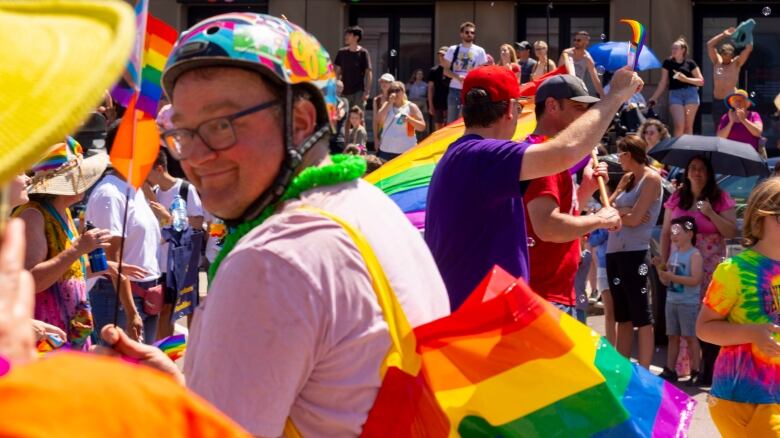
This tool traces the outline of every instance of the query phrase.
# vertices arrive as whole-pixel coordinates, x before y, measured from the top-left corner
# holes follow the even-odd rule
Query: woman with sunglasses
[[[537,61],[537,63],[534,68],[531,75],[531,79],[535,79],[551,71],[556,69],[556,63],[548,58],[548,46],[546,42],[541,40],[534,43],[534,50]]]
[[[647,286],[647,276],[649,272],[647,261],[652,231],[660,212],[662,199],[661,176],[647,165],[646,143],[637,135],[628,135],[617,143],[620,165],[626,172],[609,200],[621,214],[622,228],[617,231],[610,231],[607,244],[606,263],[607,273],[617,329],[616,348],[624,357],[631,357],[634,327],[638,329],[638,361],[641,366],[649,368],[653,355],[654,340],[652,308]]]
[[[414,131],[424,131],[427,126],[421,111],[417,105],[407,99],[403,82],[395,81],[390,86],[388,99],[380,109],[377,116],[379,120],[384,121],[380,141],[378,156],[385,160],[390,160],[400,155],[415,146],[418,142]]]

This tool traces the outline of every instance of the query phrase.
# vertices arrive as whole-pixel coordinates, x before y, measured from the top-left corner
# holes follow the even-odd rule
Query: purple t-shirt
[[[433,255],[448,291],[452,310],[456,310],[466,299],[494,265],[498,265],[516,277],[529,278],[527,238],[522,196],[529,183],[519,181],[522,158],[529,144],[505,140],[484,139],[477,135],[470,134],[462,137],[451,144],[435,168],[429,187],[426,212],[425,239]]]
[[[753,136],[743,124],[736,121],[733,125],[727,138],[731,140],[746,143],[752,145],[756,150],[758,149],[760,137]],[[759,114],[753,111],[747,111],[746,119],[752,123],[761,122],[762,120]],[[728,112],[723,115],[718,126],[718,130],[722,129],[729,123],[729,117]]]

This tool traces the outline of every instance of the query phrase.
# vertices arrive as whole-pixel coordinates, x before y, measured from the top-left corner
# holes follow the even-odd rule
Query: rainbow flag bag
[[[687,394],[623,357],[601,336],[548,303],[531,290],[522,279],[516,279],[498,267],[494,268],[458,310],[449,316],[412,329],[372,249],[362,234],[341,218],[319,209],[303,207],[337,222],[347,233],[362,254],[391,337],[391,346],[379,371],[383,383],[363,428],[362,437],[589,437],[686,437],[695,402]],[[287,438],[301,436],[289,418],[284,433]]]
[[[414,355],[420,359],[419,372],[399,367],[388,367],[380,390],[362,433],[363,437],[568,437],[609,436],[686,437],[695,402],[687,394],[620,355],[604,338],[539,297],[521,280],[496,267],[456,312],[449,316],[414,329],[412,335],[417,348],[401,352]]]

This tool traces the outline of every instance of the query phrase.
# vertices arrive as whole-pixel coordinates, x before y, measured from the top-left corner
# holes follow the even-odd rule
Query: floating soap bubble
[[[701,210],[702,209],[704,204],[703,200],[698,200],[696,204],[697,209]]]
[[[603,32],[600,36],[600,39],[603,40],[601,41],[606,40],[606,36]]]
[[[762,13],[764,16],[768,16],[771,15],[771,8],[767,6],[762,9]]]
[[[752,98],[755,98],[756,94],[755,91],[753,91],[750,93],[750,97]]]
[[[642,294],[647,294],[648,290],[647,288],[642,288],[641,291]]]
[[[618,285],[622,282],[621,281],[619,278],[614,278],[613,281],[613,285],[617,286]]]
[[[647,275],[649,270],[647,264],[644,264],[644,263],[638,267],[638,274],[641,276],[645,276]]]
[[[390,56],[393,57],[397,56],[397,51],[395,49],[391,49],[390,52]]]
[[[490,5],[492,7],[494,7],[495,3],[496,2],[491,2]]]
[[[603,75],[606,71],[606,68],[602,65],[598,65],[596,68],[596,70],[599,75]]]
[[[716,70],[716,74],[718,75],[722,75],[724,72],[723,68],[719,67]]]
[[[719,261],[719,263],[723,263],[728,259],[725,257],[721,257]]]
[[[532,237],[528,237],[527,240],[527,245],[528,247],[532,247],[535,246],[535,241]]]

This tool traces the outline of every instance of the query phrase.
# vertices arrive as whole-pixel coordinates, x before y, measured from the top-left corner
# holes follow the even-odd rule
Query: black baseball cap
[[[595,103],[600,101],[599,97],[590,96],[584,82],[579,78],[575,76],[567,74],[553,76],[545,80],[537,89],[535,97],[535,103],[538,104],[543,102],[550,97],[557,99],[567,99],[584,103]]]
[[[521,50],[530,50],[532,46],[528,41],[523,41],[519,42],[516,42],[515,45],[516,49]]]

